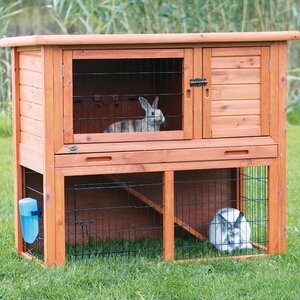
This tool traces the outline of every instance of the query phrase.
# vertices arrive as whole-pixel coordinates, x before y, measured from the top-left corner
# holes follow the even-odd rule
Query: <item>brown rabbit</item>
[[[131,132],[150,132],[159,131],[161,124],[165,123],[165,118],[161,110],[157,108],[159,97],[156,97],[151,107],[150,103],[144,98],[139,96],[139,100],[141,107],[145,110],[146,114],[144,119],[132,120],[125,120],[116,122],[108,126],[104,131],[104,133],[110,133]]]

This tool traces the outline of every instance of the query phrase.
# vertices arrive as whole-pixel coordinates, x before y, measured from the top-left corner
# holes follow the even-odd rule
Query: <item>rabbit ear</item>
[[[152,105],[153,110],[154,109],[157,109],[159,97],[157,96],[154,101]]]
[[[227,228],[230,227],[230,222],[227,221],[229,220],[226,220],[220,213],[219,215],[218,213],[217,218],[219,222],[223,228]]]
[[[150,109],[151,109],[151,107],[149,103],[145,98],[141,97],[139,97],[139,101],[142,107],[146,112]]]
[[[240,213],[234,224],[234,228],[240,228],[242,219],[244,216],[244,215],[241,211]]]

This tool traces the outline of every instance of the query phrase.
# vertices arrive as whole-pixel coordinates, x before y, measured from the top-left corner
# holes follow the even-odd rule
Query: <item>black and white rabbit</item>
[[[144,98],[139,96],[139,101],[142,108],[145,110],[146,114],[144,119],[132,120],[124,120],[111,124],[106,128],[104,132],[107,133],[131,132],[152,132],[159,131],[161,124],[165,123],[165,118],[161,110],[157,108],[158,104],[159,97],[156,97],[151,107],[150,103]]]
[[[233,208],[223,208],[218,210],[214,218],[210,223],[209,228],[209,240],[212,245],[221,251],[225,251],[230,252],[239,250],[244,249],[253,249],[250,241],[251,235],[251,229],[249,224],[241,211]]]

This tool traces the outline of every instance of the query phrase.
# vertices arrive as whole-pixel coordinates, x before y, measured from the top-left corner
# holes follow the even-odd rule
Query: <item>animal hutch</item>
[[[143,255],[152,259],[160,258],[165,261],[205,260],[232,257],[246,258],[283,252],[286,247],[285,111],[286,83],[287,40],[300,39],[300,32],[262,32],[258,33],[223,33],[179,34],[30,36],[1,39],[1,47],[12,47],[15,184],[15,234],[17,252],[28,258],[37,257],[48,265],[63,265],[67,259],[91,257]],[[243,213],[251,229],[250,247],[239,251],[221,251],[208,242],[209,225],[218,210],[225,207],[237,209]],[[36,199],[42,212],[39,218],[39,233],[34,243],[30,244],[22,239],[18,201],[26,196]]]

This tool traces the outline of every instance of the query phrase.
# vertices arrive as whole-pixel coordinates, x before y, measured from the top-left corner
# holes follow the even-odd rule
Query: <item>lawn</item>
[[[112,259],[94,259],[70,262],[66,266],[52,269],[47,269],[17,256],[14,249],[13,218],[13,182],[11,138],[0,138],[0,151],[1,155],[0,166],[0,299],[55,299],[59,298],[68,299],[165,299],[298,299],[300,291],[300,203],[299,199],[300,191],[300,162],[299,158],[300,150],[300,126],[289,126],[288,130],[287,203],[287,219],[288,249],[286,254],[250,261],[219,261],[200,264],[196,263],[175,264],[171,263],[148,265],[143,258],[131,259],[116,258]]]

